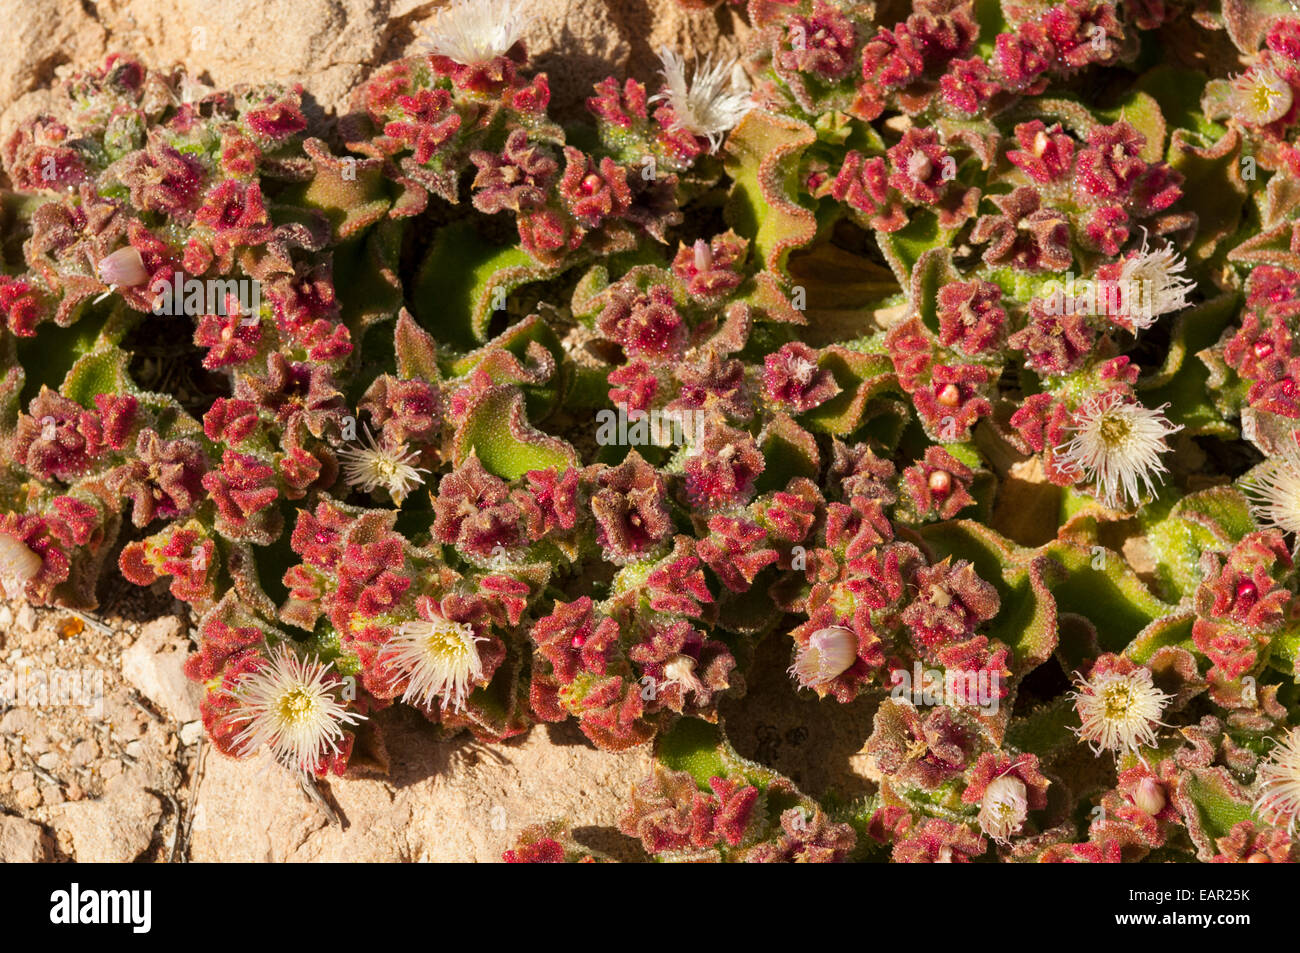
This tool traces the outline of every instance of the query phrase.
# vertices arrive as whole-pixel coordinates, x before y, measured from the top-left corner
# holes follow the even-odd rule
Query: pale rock
[[[122,654],[122,676],[145,697],[167,715],[182,723],[199,718],[200,687],[185,676],[183,666],[189,651],[189,641],[180,635],[181,623],[176,617],[167,616],[151,621],[142,628],[134,644]]]
[[[155,827],[162,816],[162,806],[158,799],[144,789],[148,779],[136,772],[117,776],[107,784],[101,797],[91,800],[66,803],[50,809],[55,827],[70,836],[75,858],[78,862],[124,863],[133,861],[149,847]]]
[[[19,817],[0,816],[0,864],[9,863],[35,863],[47,860],[49,851],[48,840],[43,829],[38,825]]]

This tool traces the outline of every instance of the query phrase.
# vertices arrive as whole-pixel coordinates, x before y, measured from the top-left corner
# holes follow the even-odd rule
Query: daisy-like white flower
[[[799,648],[795,659],[788,673],[795,676],[801,685],[807,687],[828,683],[852,666],[857,658],[857,638],[851,630],[841,626],[834,626],[815,631],[806,645]]]
[[[343,462],[343,474],[346,482],[368,493],[380,487],[384,488],[399,506],[414,487],[423,483],[422,473],[428,473],[426,469],[412,466],[412,462],[418,459],[419,454],[402,443],[394,445],[384,437],[377,441],[367,426],[361,447],[343,449],[338,453]]]
[[[1266,125],[1284,117],[1292,106],[1293,94],[1290,86],[1285,79],[1270,68],[1257,66],[1232,79],[1233,101],[1237,113],[1244,122],[1253,125]]]
[[[748,87],[737,73],[734,62],[720,61],[715,65],[709,55],[701,65],[697,62],[691,82],[687,82],[685,60],[674,51],[664,47],[659,51],[667,90],[651,97],[651,101],[666,100],[676,114],[678,126],[709,140],[712,151],[716,151],[726,133],[736,126],[753,105]]]
[[[1256,812],[1270,823],[1279,825],[1285,823],[1289,834],[1294,837],[1296,827],[1300,820],[1300,729],[1292,728],[1276,746],[1266,761],[1258,768],[1256,776],[1260,791],[1254,806]]]
[[[1001,843],[1005,843],[1008,838],[1019,831],[1028,813],[1027,791],[1023,781],[1013,775],[1004,775],[991,782],[984,793],[977,821],[984,833]]]
[[[282,642],[262,667],[240,678],[230,694],[238,704],[230,720],[245,725],[233,738],[240,755],[248,755],[266,745],[280,765],[305,777],[316,773],[327,764],[330,756],[338,754],[344,725],[354,725],[365,717],[348,711],[336,693],[339,683],[326,677],[331,665],[316,658],[302,659]]]
[[[1155,250],[1149,249],[1144,236],[1143,244],[1137,255],[1124,261],[1119,281],[1129,318],[1137,329],[1149,328],[1158,316],[1181,310],[1189,305],[1188,298],[1197,283],[1184,275],[1187,263],[1169,243]]]
[[[432,26],[421,28],[433,53],[447,57],[463,65],[472,66],[488,62],[506,53],[518,42],[530,20],[524,11],[527,0],[454,0],[438,11]]]
[[[1152,410],[1137,402],[1127,400],[1121,392],[1112,390],[1092,397],[1075,411],[1073,423],[1067,430],[1074,434],[1070,440],[1054,450],[1066,466],[1082,470],[1095,485],[1101,502],[1108,507],[1117,508],[1127,501],[1137,505],[1148,494],[1154,493],[1156,483],[1167,470],[1159,457],[1169,449],[1165,438],[1182,429],[1181,425],[1172,425],[1161,412],[1165,406]]]
[[[484,671],[476,643],[487,641],[485,637],[477,636],[469,625],[440,618],[431,621],[417,620],[405,622],[380,652],[380,661],[408,677],[408,685],[402,697],[402,701],[431,709],[434,697],[441,696],[441,708],[461,710],[472,688],[484,679]]]
[[[1261,524],[1277,528],[1285,533],[1300,533],[1300,451],[1292,451],[1269,459],[1257,467],[1240,485],[1251,501],[1252,513]]]
[[[1118,754],[1128,751],[1138,754],[1140,746],[1153,747],[1156,743],[1156,728],[1165,707],[1172,697],[1153,685],[1150,670],[1139,668],[1129,673],[1103,672],[1077,683],[1078,691],[1070,693],[1081,720],[1081,727],[1074,730],[1080,739],[1088,743],[1096,755],[1108,749]]]

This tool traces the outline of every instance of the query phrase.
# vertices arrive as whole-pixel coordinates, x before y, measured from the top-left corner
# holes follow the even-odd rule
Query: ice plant
[[[1098,0],[918,0],[906,5],[817,0],[682,3],[684,15],[732,18],[743,56],[733,63],[714,49],[663,51],[662,74],[611,75],[552,110],[552,80],[526,50],[527,3],[459,0],[422,16],[430,42],[360,81],[334,127],[315,124],[307,88],[257,82],[220,90],[119,54],[68,78],[0,147],[0,581],[10,599],[92,610],[113,572],[186,601],[200,618],[186,673],[203,687],[202,722],[215,748],[236,758],[263,744],[302,776],[347,772],[354,742],[379,753],[395,707],[488,745],[564,720],[605,751],[652,745],[657,768],[629,797],[619,828],[657,859],[757,862],[1295,861],[1287,770],[1295,747],[1300,489],[1300,154],[1300,20],[1276,3]],[[772,693],[799,692],[866,742],[852,787],[815,800],[767,765],[787,735],[764,723],[747,759],[726,738],[747,712],[786,709]],[[525,832],[511,861],[605,861],[558,819]],[[1080,743],[1116,757],[1080,760]]]
[[[292,649],[282,644],[269,655],[262,666],[241,677],[229,691],[235,706],[228,720],[239,729],[234,736],[234,743],[240,754],[250,754],[266,746],[278,764],[304,777],[318,773],[339,753],[344,727],[357,724],[364,716],[349,711],[341,699],[339,679],[331,673],[329,664],[314,658],[302,658]]]
[[[381,650],[380,659],[408,681],[401,700],[429,709],[441,697],[440,708],[462,709],[469,692],[482,680],[484,671],[477,644],[487,639],[476,635],[470,626],[441,618],[415,620],[402,623]]]
[[[466,66],[486,63],[509,52],[519,40],[530,22],[525,9],[527,0],[454,0],[438,10],[432,25],[423,28],[427,45],[432,52]]]
[[[1128,672],[1109,670],[1095,673],[1087,679],[1080,679],[1072,696],[1082,725],[1074,731],[1097,753],[1104,751],[1138,754],[1140,748],[1154,746],[1161,716],[1171,696],[1155,687],[1148,669],[1136,668]]]
[[[424,482],[420,474],[429,471],[412,465],[420,456],[417,451],[409,450],[406,444],[390,441],[385,433],[377,440],[367,426],[361,446],[341,449],[339,455],[343,462],[343,475],[347,483],[368,493],[382,487],[399,506],[412,489]]]
[[[711,55],[696,63],[688,82],[686,61],[682,55],[663,46],[659,52],[665,89],[650,99],[663,101],[673,110],[675,126],[709,141],[711,151],[717,151],[725,134],[736,126],[753,105],[750,92],[741,78],[737,80],[736,63],[720,60],[715,64]]]
[[[1100,500],[1109,507],[1141,503],[1145,494],[1153,493],[1161,474],[1167,471],[1160,457],[1170,449],[1165,438],[1183,428],[1173,424],[1159,412],[1164,408],[1150,409],[1115,390],[1093,397],[1075,411],[1073,423],[1066,430],[1073,436],[1054,450],[1064,465],[1076,468],[1095,484]]]
[[[1255,811],[1274,824],[1284,824],[1288,833],[1293,836],[1300,819],[1300,730],[1292,729],[1276,745],[1257,771],[1258,795],[1254,805]]]

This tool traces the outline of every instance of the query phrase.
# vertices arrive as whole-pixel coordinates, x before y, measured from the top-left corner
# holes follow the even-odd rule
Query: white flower
[[[1258,767],[1256,778],[1260,792],[1254,805],[1256,813],[1270,823],[1277,824],[1286,823],[1288,833],[1294,837],[1296,825],[1300,820],[1300,729],[1292,728],[1276,746],[1268,759]]]
[[[43,565],[42,557],[32,550],[23,542],[10,534],[0,532],[0,593],[13,599],[22,596],[27,583],[39,573]]]
[[[725,133],[736,126],[753,105],[748,88],[733,62],[720,61],[715,66],[710,55],[701,65],[697,62],[691,82],[687,84],[685,60],[678,54],[664,46],[660,53],[667,90],[651,97],[651,101],[666,100],[676,114],[677,125],[695,135],[708,138],[713,152],[717,150]]]
[[[433,26],[421,28],[433,53],[447,57],[463,65],[475,65],[488,62],[508,52],[522,36],[530,19],[524,12],[525,0],[454,0],[437,12]]]
[[[337,680],[327,681],[326,676],[331,666],[316,659],[302,660],[282,642],[260,669],[241,677],[231,693],[238,705],[231,721],[247,724],[233,739],[239,753],[247,756],[266,744],[277,762],[304,777],[313,774],[326,765],[330,755],[339,753],[338,743],[343,737],[342,726],[355,724],[365,717],[348,711],[335,694]]]
[[[1123,292],[1123,300],[1127,315],[1136,329],[1149,328],[1158,316],[1181,310],[1189,305],[1188,296],[1196,287],[1195,281],[1183,275],[1187,263],[1169,243],[1156,250],[1149,250],[1144,236],[1143,245],[1136,256],[1125,260],[1118,283]]]
[[[805,687],[823,685],[831,681],[852,666],[857,658],[858,643],[856,634],[841,625],[818,630],[812,634],[807,645],[799,648],[794,662],[788,671]]]
[[[1102,504],[1116,509],[1126,500],[1138,505],[1143,499],[1142,484],[1149,495],[1155,491],[1155,480],[1167,471],[1159,456],[1169,450],[1165,438],[1183,428],[1173,425],[1160,412],[1166,405],[1153,411],[1139,403],[1126,400],[1121,392],[1110,391],[1091,398],[1075,411],[1073,425],[1067,429],[1074,434],[1071,440],[1054,450],[1066,467],[1080,469],[1094,482]]]
[[[403,443],[393,446],[386,438],[376,441],[370,430],[366,428],[362,447],[342,449],[338,454],[343,461],[343,474],[346,482],[368,493],[382,486],[399,506],[414,487],[424,482],[420,474],[429,471],[410,465],[420,457],[417,452],[408,450],[407,445]]]
[[[483,681],[484,671],[476,644],[488,639],[475,635],[471,626],[440,618],[433,621],[417,620],[404,623],[381,651],[380,660],[408,678],[408,685],[401,700],[430,709],[435,696],[442,696],[441,708],[461,710],[473,686]]]
[[[1300,533],[1300,452],[1292,451],[1269,459],[1260,464],[1242,483],[1242,488],[1252,499],[1252,513],[1262,525],[1274,527],[1286,533]]]
[[[683,697],[689,692],[704,693],[708,690],[695,674],[697,661],[689,656],[678,654],[670,658],[664,667],[664,678],[660,686],[665,688],[674,684],[680,687]]]
[[[1019,831],[1027,815],[1028,809],[1026,786],[1020,779],[1011,775],[1004,775],[989,783],[982,799],[978,819],[979,825],[984,832],[998,842],[1005,843],[1009,837]]]
[[[1293,93],[1287,81],[1271,69],[1257,65],[1245,73],[1233,78],[1234,104],[1241,120],[1252,125],[1267,125],[1280,119],[1289,112],[1293,101]]]
[[[1098,754],[1104,749],[1118,753],[1130,751],[1136,754],[1141,746],[1152,747],[1157,743],[1155,729],[1166,705],[1172,697],[1153,686],[1150,670],[1139,668],[1127,674],[1104,672],[1077,682],[1078,691],[1070,693],[1081,720],[1081,728],[1072,730]]]

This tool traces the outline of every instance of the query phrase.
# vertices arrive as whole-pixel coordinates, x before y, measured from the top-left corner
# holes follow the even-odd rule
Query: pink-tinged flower
[[[897,783],[931,790],[963,772],[973,746],[970,731],[959,723],[949,707],[934,707],[923,717],[909,701],[889,699],[882,703],[873,717],[873,731],[864,749],[875,760],[881,771]]]
[[[972,564],[964,560],[946,561],[918,570],[916,579],[917,595],[901,616],[902,621],[909,628],[912,641],[922,652],[933,651],[945,645],[962,642],[972,637],[979,625],[992,619],[1000,609],[1000,599],[996,589],[978,576]]]
[[[825,500],[816,484],[807,478],[795,477],[790,480],[785,490],[773,492],[758,504],[762,508],[762,519],[769,528],[774,539],[793,544],[801,542],[810,534]]]
[[[200,316],[194,335],[195,346],[209,349],[202,362],[207,370],[217,370],[246,362],[254,358],[259,350],[262,338],[262,330],[260,322],[241,314],[237,308],[232,308],[227,315],[212,314]]]
[[[982,835],[963,825],[936,818],[928,818],[919,827],[909,830],[907,837],[896,844],[891,858],[897,863],[967,863],[987,850],[987,843]]]
[[[208,464],[202,449],[195,441],[181,439],[164,441],[152,430],[146,429],[139,434],[133,458],[113,471],[109,478],[109,485],[117,492],[133,501],[132,523],[142,528],[158,516],[167,519],[188,515],[202,496],[202,478]]]
[[[913,393],[922,382],[934,359],[935,353],[928,331],[918,316],[899,322],[890,327],[885,336],[885,344],[888,350],[901,386],[907,393]]]
[[[845,860],[856,845],[856,832],[847,823],[833,823],[818,809],[810,818],[806,809],[797,806],[781,813],[781,835],[774,841],[767,841],[756,845],[746,858],[747,862],[758,863],[839,863]]]
[[[1253,631],[1199,617],[1193,624],[1192,633],[1194,645],[1212,662],[1211,675],[1227,681],[1234,681],[1253,669],[1258,661],[1262,638]]]
[[[461,127],[462,119],[453,107],[450,93],[443,88],[417,90],[414,95],[401,95],[396,98],[397,114],[401,118],[384,124],[384,134],[412,150],[415,163],[425,166],[437,154],[441,147],[454,137]]]
[[[475,454],[441,480],[433,505],[435,517],[432,529],[434,537],[440,542],[454,545],[458,550],[488,559],[525,543],[521,529],[522,510],[514,501],[506,482],[487,471]]]
[[[931,446],[927,450],[922,461],[903,471],[903,481],[918,514],[923,517],[933,513],[943,520],[953,519],[965,507],[975,502],[968,489],[974,476],[972,471],[941,447]]]
[[[610,561],[623,564],[645,555],[667,540],[672,531],[672,522],[665,504],[665,489],[660,474],[633,450],[619,467],[599,469],[595,476],[596,488],[591,495],[591,508],[598,525],[598,543]]]
[[[528,488],[527,492],[515,498],[524,511],[528,526],[529,538],[534,541],[549,533],[573,530],[577,523],[578,513],[579,470],[567,469],[559,473],[549,470],[529,470],[524,475]]]
[[[1146,141],[1145,137],[1126,122],[1121,121],[1112,125],[1095,127],[1088,133],[1088,147],[1080,151],[1075,173],[1077,188],[1085,200],[1123,200],[1149,166],[1139,155]]]
[[[512,864],[565,863],[565,848],[557,841],[547,837],[540,837],[527,843],[520,842],[512,849],[504,851],[502,858],[505,863]]]
[[[995,840],[1004,843],[1014,834],[1019,832],[1029,810],[1041,810],[1046,807],[1049,782],[1039,771],[1037,756],[1024,754],[1013,757],[984,751],[969,771],[967,785],[961,797],[964,803],[981,805],[979,820],[982,831]]]
[[[201,163],[193,156],[180,152],[165,141],[160,130],[150,130],[148,145],[143,149],[129,154],[120,160],[118,178],[129,188],[132,205],[144,211],[160,213],[184,222],[192,218],[202,192],[206,174]]]
[[[551,665],[555,676],[563,684],[570,684],[581,671],[604,675],[613,652],[619,641],[619,626],[612,617],[595,618],[591,598],[583,597],[571,603],[556,601],[550,614],[542,617],[534,624],[530,634],[540,653]]]
[[[950,109],[968,115],[974,115],[980,112],[984,107],[1001,89],[985,61],[977,57],[965,60],[954,60],[939,81],[942,100]]]
[[[967,355],[974,356],[991,349],[1000,343],[1006,322],[1006,313],[1000,305],[1002,294],[1001,288],[993,282],[977,280],[969,282],[955,282],[944,285],[939,291],[937,302],[940,343],[947,347],[955,347]]]
[[[734,847],[743,843],[747,831],[755,819],[760,793],[755,787],[717,777],[709,778],[711,794],[701,793],[690,774],[657,768],[651,777],[633,788],[627,807],[619,820],[619,830],[628,836],[640,839],[646,850],[653,854],[669,852],[706,850],[722,842]]]
[[[776,52],[775,59],[783,69],[811,74],[828,83],[833,83],[845,77],[853,70],[856,41],[856,29],[852,21],[839,10],[820,0],[816,0],[808,16],[797,14],[790,16],[785,23],[786,34]]]
[[[586,108],[602,122],[626,130],[631,130],[648,119],[648,95],[644,85],[633,78],[627,78],[622,87],[613,76],[601,80],[595,84],[596,95],[585,99]]]
[[[906,225],[907,217],[901,203],[891,196],[888,180],[889,174],[885,159],[879,156],[867,158],[856,150],[850,150],[845,157],[844,162],[830,188],[830,193],[835,200],[845,204],[864,217],[872,228],[887,232],[897,231]]]
[[[849,703],[885,664],[884,650],[880,638],[871,623],[871,607],[860,605],[850,617],[844,617],[830,601],[834,590],[830,585],[819,584],[814,587],[807,604],[807,620],[791,631],[794,653],[789,673],[801,687],[813,689],[820,697],[831,695],[842,703]]]
[[[1088,213],[1081,238],[1084,245],[1110,256],[1117,256],[1130,235],[1128,214],[1120,204],[1106,204],[1093,209]]]
[[[198,634],[199,650],[187,659],[184,666],[185,674],[193,681],[206,682],[219,675],[228,664],[244,658],[257,656],[256,647],[263,643],[263,634],[256,626],[234,626],[222,618],[220,611],[209,615],[201,625]]]
[[[828,483],[832,486],[838,484],[844,501],[848,501],[855,497],[880,500],[884,504],[893,503],[897,497],[892,485],[896,467],[889,460],[877,456],[868,444],[856,444],[848,446],[835,439],[832,445],[833,458],[828,475]]]
[[[922,78],[926,65],[922,44],[911,33],[906,23],[899,23],[892,30],[879,26],[876,36],[865,42],[862,53],[862,72],[864,83],[860,86],[854,114],[866,121],[874,120],[884,111],[885,95],[890,91],[906,87]]]
[[[492,214],[505,210],[517,212],[542,206],[546,202],[547,190],[558,172],[558,163],[538,145],[529,142],[525,129],[513,129],[509,135],[501,154],[475,150],[469,157],[478,169],[473,182],[475,208],[484,213]]]
[[[745,376],[745,365],[739,359],[724,359],[711,347],[703,360],[692,363],[679,363],[674,368],[674,374],[680,384],[679,395],[668,406],[669,411],[698,410],[709,411],[716,410],[730,417],[742,420],[749,420],[754,415],[754,405]]]
[[[925,56],[927,68],[939,68],[955,57],[966,56],[971,50],[979,31],[979,27],[968,4],[951,0],[924,0],[914,5],[915,9],[905,23]]]
[[[236,539],[277,537],[281,522],[278,512],[272,508],[279,496],[279,489],[274,469],[251,455],[243,454],[227,449],[224,453],[220,467],[205,474],[200,481],[213,500],[218,510],[218,527],[223,534]]]
[[[755,481],[765,467],[765,461],[752,436],[746,432],[709,421],[703,435],[691,452],[684,465],[686,491],[693,504],[706,510],[718,509],[746,502],[753,494]]]
[[[299,511],[290,542],[291,548],[311,565],[323,570],[329,570],[336,567],[341,556],[343,535],[351,523],[351,518],[327,503],[318,503],[314,514],[306,510]]]
[[[70,566],[67,554],[54,535],[52,522],[47,518],[31,514],[9,514],[0,515],[0,589],[4,590],[5,598],[14,599],[24,598],[37,603],[44,602],[55,587],[69,578]]]
[[[270,239],[273,229],[262,195],[260,185],[228,179],[211,188],[195,215],[195,222],[213,230],[212,245],[217,255],[224,256],[237,247],[252,247],[264,244]]]
[[[204,432],[209,440],[233,445],[237,445],[250,437],[259,425],[259,419],[256,405],[250,401],[222,397],[216,399],[203,418]]]
[[[698,617],[703,613],[703,606],[714,601],[701,567],[702,560],[691,552],[697,548],[691,537],[677,536],[672,554],[653,569],[647,578],[645,586],[650,607],[658,612]]]
[[[654,679],[655,689],[652,708],[666,707],[674,711],[707,712],[714,704],[717,696],[730,687],[730,674],[737,663],[724,643],[707,639],[687,621],[678,620],[662,624],[651,625],[642,640],[628,648],[628,658],[638,666],[643,676]]]
[[[386,533],[369,542],[345,542],[337,568],[338,586],[332,598],[331,619],[337,628],[345,633],[353,631],[351,615],[355,614],[368,619],[397,609],[413,580],[405,572],[405,562],[402,538],[393,533]]]
[[[1009,266],[1022,270],[1063,271],[1071,266],[1073,258],[1070,248],[1070,229],[1068,216],[1055,209],[1042,207],[1040,195],[1034,187],[1022,186],[1005,195],[992,196],[990,200],[999,209],[999,213],[980,216],[971,233],[971,241],[976,244],[988,244],[982,257],[987,264],[997,267]]]
[[[97,394],[94,399],[95,405],[101,419],[104,443],[112,450],[121,451],[128,446],[136,430],[138,420],[139,400],[133,395]]]
[[[1049,298],[1034,298],[1030,305],[1028,319],[1025,327],[1011,335],[1007,342],[1009,346],[1024,353],[1026,365],[1044,375],[1064,375],[1079,369],[1088,359],[1096,345],[1097,333],[1078,309],[1078,302],[1067,298],[1063,291],[1058,290]]]
[[[948,184],[955,176],[956,162],[945,150],[934,130],[913,127],[907,130],[897,144],[888,150],[891,171],[888,184],[917,204],[932,205],[937,202]]]
[[[995,71],[1009,89],[1025,94],[1036,94],[1046,87],[1046,73],[1057,56],[1056,51],[1045,27],[1035,20],[1027,20],[1019,25],[1015,33],[1003,33],[996,36],[993,63]]]
[[[632,194],[627,182],[627,171],[608,157],[597,160],[570,146],[566,146],[564,152],[566,167],[559,184],[560,194],[568,211],[580,223],[588,229],[598,228],[606,219],[623,215],[632,205]]]
[[[29,406],[29,413],[19,417],[13,436],[14,455],[18,463],[42,479],[56,479],[68,484],[89,473],[105,449],[102,419],[97,414],[43,386],[41,391]]]
[[[1199,615],[1226,620],[1256,630],[1273,631],[1283,623],[1286,608],[1293,594],[1273,578],[1285,576],[1293,567],[1290,552],[1281,533],[1276,530],[1247,533],[1231,550],[1224,561],[1212,553],[1202,554],[1201,581],[1193,599]]]
[[[1044,186],[1062,181],[1070,173],[1073,166],[1075,147],[1075,140],[1063,132],[1058,122],[1048,127],[1040,119],[1016,125],[1014,132],[1019,149],[1008,150],[1007,159],[1019,168],[1036,183]]]
[[[18,278],[0,275],[0,314],[5,320],[10,331],[18,337],[34,337],[37,325],[53,314],[44,295],[32,284]]]
[[[707,302],[719,300],[739,286],[744,277],[740,270],[748,247],[748,241],[729,231],[715,236],[710,240],[698,239],[691,247],[681,243],[672,265],[675,275],[685,283],[690,294]]]
[[[630,357],[641,358],[654,363],[662,363],[676,360],[684,353],[689,335],[689,329],[677,308],[670,288],[666,285],[653,285],[644,294],[629,286],[621,286],[614,290],[598,321],[598,327],[603,335],[621,345]]]
[[[696,549],[700,557],[715,573],[723,584],[734,593],[747,591],[764,568],[777,562],[779,557],[776,551],[762,545],[768,536],[760,526],[746,519],[719,515],[711,518],[708,524],[710,535],[697,543]]]
[[[1221,852],[1212,858],[1212,863],[1296,863],[1295,849],[1291,835],[1281,829],[1259,829],[1251,820],[1243,820],[1234,825],[1227,836],[1216,839],[1215,846]]]
[[[648,363],[643,360],[635,360],[613,370],[607,376],[607,381],[611,386],[609,397],[612,402],[625,408],[629,412],[645,412],[649,410],[654,397],[658,390],[660,382]]]
[[[344,412],[341,396],[334,383],[333,375],[328,367],[312,363],[292,363],[279,352],[272,352],[267,359],[267,372],[266,376],[238,375],[233,394],[238,399],[253,402],[258,408],[271,414],[283,425],[287,434],[303,426],[312,436],[323,437],[327,429],[339,426]]]
[[[819,353],[801,342],[790,342],[766,357],[763,381],[765,397],[794,413],[801,413],[819,406],[839,393],[841,389],[830,372],[818,366]]]
[[[307,126],[307,121],[295,100],[297,95],[272,101],[267,104],[251,110],[244,115],[244,119],[256,134],[272,141],[280,141],[304,130]]]
[[[956,366],[936,365],[932,371],[929,384],[914,389],[913,396],[915,407],[925,426],[943,443],[964,440],[977,420],[992,413],[992,405],[982,392],[992,378],[989,369],[975,365],[960,365]]]
[[[1058,57],[1067,67],[1078,68],[1093,63],[1111,63],[1117,59],[1124,34],[1123,28],[1116,16],[1115,5],[1109,2],[1097,2],[1093,0],[1068,0],[1051,8],[1043,16],[1042,21]]]
[[[885,514],[880,500],[854,496],[849,503],[828,503],[825,530],[826,546],[842,556],[853,570],[857,571],[863,558],[875,553],[878,546],[895,538],[893,528]]]
[[[443,421],[443,398],[435,386],[423,380],[397,378],[390,375],[380,375],[369,387],[358,406],[358,410],[367,413],[375,424],[381,427],[386,437],[401,443],[435,442]]]

